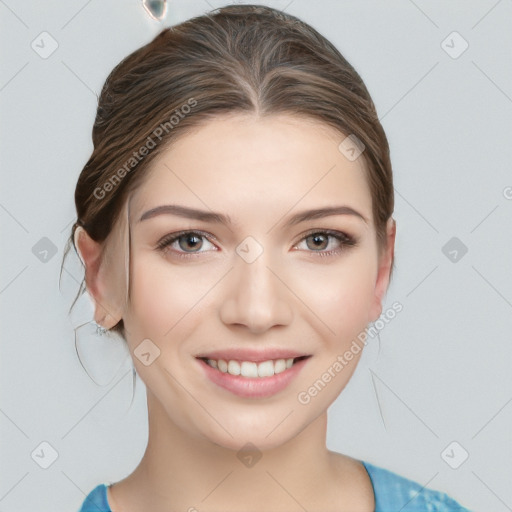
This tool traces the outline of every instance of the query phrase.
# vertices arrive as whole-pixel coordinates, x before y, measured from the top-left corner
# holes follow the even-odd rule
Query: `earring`
[[[75,335],[75,349],[81,364],[88,376],[99,386],[105,386],[111,383],[127,359],[131,360],[130,353],[125,340],[119,333],[105,328],[93,320],[89,320],[81,323],[74,327]],[[92,302],[86,290],[79,299],[83,302],[88,302],[90,310]]]
[[[155,20],[160,21],[164,18],[167,12],[167,0],[143,0],[142,3],[144,8],[149,15]]]
[[[101,324],[98,324],[95,320],[94,322],[96,325],[96,334],[99,336],[104,336],[107,331],[106,327],[105,329]]]

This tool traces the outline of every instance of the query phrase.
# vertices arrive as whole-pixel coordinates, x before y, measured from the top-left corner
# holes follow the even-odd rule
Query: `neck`
[[[326,447],[327,412],[323,413],[294,438],[275,448],[261,452],[244,454],[215,444],[203,437],[193,436],[173,423],[155,396],[148,392],[149,437],[145,453],[138,467],[127,479],[127,485],[132,491],[133,500],[140,504],[140,509],[147,509],[156,512],[172,510],[194,511],[194,507],[203,512],[218,510],[248,511],[257,508],[261,510],[284,510],[296,507],[303,497],[318,492],[335,473],[332,454]],[[321,481],[315,475],[322,475]]]

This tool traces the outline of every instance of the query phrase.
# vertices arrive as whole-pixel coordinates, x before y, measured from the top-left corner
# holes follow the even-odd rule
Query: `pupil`
[[[319,247],[317,243],[319,240],[321,246],[323,242],[325,242],[325,236],[320,234],[321,235],[313,235],[310,237],[314,240],[314,244],[315,242],[317,248]],[[322,240],[323,238],[324,240]]]
[[[187,240],[186,241],[187,245],[191,245],[192,247],[193,250],[195,248],[193,247],[196,242],[196,245],[199,240],[200,242],[200,238],[196,235],[192,234],[190,235],[183,235],[182,239],[183,238]],[[195,242],[193,241],[190,240],[195,240]],[[183,246],[182,249],[184,248]]]

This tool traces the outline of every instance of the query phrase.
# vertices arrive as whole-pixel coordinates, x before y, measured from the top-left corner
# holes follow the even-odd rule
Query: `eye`
[[[161,251],[165,252],[168,248],[172,248],[175,253],[180,257],[190,257],[197,253],[208,252],[199,250],[203,247],[203,240],[207,239],[209,236],[214,237],[198,231],[181,231],[183,232],[174,233],[167,236],[158,242],[157,247]],[[172,246],[176,244],[178,248]],[[209,241],[208,243],[213,246]],[[187,249],[193,249],[190,251]]]
[[[332,230],[313,230],[306,234],[299,242],[306,243],[306,251],[312,253],[316,256],[326,256],[337,255],[348,247],[357,245],[357,240],[353,237],[343,232]],[[189,258],[201,253],[208,252],[207,250],[201,251],[204,246],[204,241],[209,238],[216,239],[213,235],[199,231],[183,231],[175,233],[169,234],[158,242],[157,249],[163,252],[167,252],[170,248],[174,254],[179,257]],[[331,242],[334,242],[336,248],[329,250],[325,250],[332,246]],[[207,243],[215,247],[209,240]],[[299,246],[301,244],[296,244],[294,248]]]
[[[305,242],[307,249],[311,249],[311,252],[315,254],[315,256],[325,256],[336,255],[343,251],[345,247],[355,246],[357,242],[355,238],[342,232],[333,230],[310,231],[306,236],[301,239],[301,242]],[[326,250],[327,248],[332,247],[330,240],[334,242],[335,248],[330,250]]]

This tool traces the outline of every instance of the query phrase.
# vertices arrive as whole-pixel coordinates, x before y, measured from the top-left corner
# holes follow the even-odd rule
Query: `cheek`
[[[331,265],[299,273],[302,277],[297,278],[300,283],[298,294],[318,319],[323,321],[324,326],[322,330],[339,339],[344,339],[365,328],[368,323],[369,314],[373,302],[376,274],[376,265],[371,258],[361,252],[336,265]]]
[[[181,363],[185,363],[190,354],[186,354],[187,345],[183,342],[190,338],[194,329],[201,323],[202,298],[211,286],[197,275],[197,271],[173,265],[162,258],[156,258],[150,254],[138,254],[132,258],[130,291],[131,295],[130,308],[126,323],[129,331],[128,341],[133,354],[143,339],[150,339],[159,349],[158,357],[150,365],[146,366],[133,357],[138,374],[150,389],[164,402],[175,405],[186,399],[167,372],[172,368],[172,374],[181,381],[186,377],[181,374]]]
[[[142,255],[134,259],[132,266],[131,285],[131,323],[136,331],[143,332],[145,336],[163,340],[173,336],[182,331],[200,313],[201,307],[200,299],[206,292],[209,284],[199,277],[193,268],[186,269],[175,266],[151,255]]]

